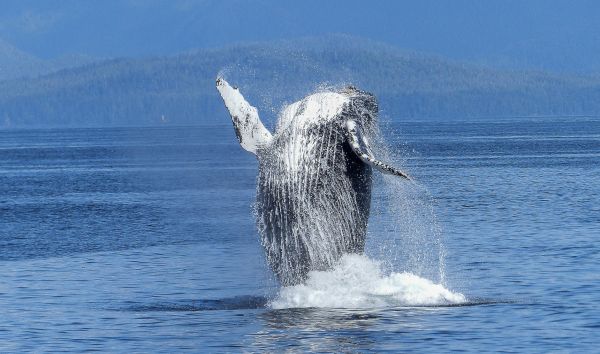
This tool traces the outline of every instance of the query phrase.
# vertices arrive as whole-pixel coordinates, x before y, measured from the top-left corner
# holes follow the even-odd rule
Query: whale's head
[[[376,125],[379,110],[376,97],[372,93],[361,90],[354,86],[350,85],[338,92],[349,99],[345,104],[342,110],[342,120],[353,120],[357,123],[360,123],[365,128],[369,129]]]
[[[376,127],[378,112],[378,105],[375,95],[352,86],[348,86],[340,90],[314,93],[297,102],[290,104],[280,114],[275,135],[280,137],[283,131],[292,135],[321,127],[332,122],[337,125],[354,153],[364,163],[384,173],[409,178],[405,173],[377,160],[374,156],[369,145],[368,138]],[[222,78],[217,78],[216,87],[224,101],[233,121],[237,136],[243,148],[257,155],[262,151],[268,151],[274,140],[273,135],[264,126],[259,118],[257,109],[249,104],[240,93],[238,89],[231,86]]]
[[[341,128],[345,127],[346,121],[351,120],[359,123],[363,128],[371,130],[376,124],[378,112],[378,106],[377,101],[374,95],[366,91],[361,90],[353,86],[347,86],[341,89],[316,92],[304,98],[285,107],[279,115],[277,125],[277,131],[280,132],[289,129],[308,129],[315,126],[321,126],[333,122],[337,123]]]

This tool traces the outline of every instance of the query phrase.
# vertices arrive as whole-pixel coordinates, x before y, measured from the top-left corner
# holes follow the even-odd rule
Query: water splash
[[[376,156],[397,166],[404,158],[391,151],[377,130],[377,106],[372,95],[350,88],[332,90],[331,83],[319,86],[313,94],[284,108],[279,116],[271,143],[258,151],[257,156],[260,164],[255,211],[262,244],[266,252],[267,261],[282,285],[294,285],[305,280],[309,270],[328,271],[346,253],[362,253],[365,249],[365,234],[371,207],[371,172],[348,147],[345,129],[348,119],[356,120],[364,129],[365,141],[370,141]],[[444,283],[444,251],[441,231],[433,210],[433,200],[425,188],[394,177],[382,177],[375,172],[376,183],[373,213],[369,228],[367,254],[383,260],[385,271],[403,271]]]
[[[375,174],[372,205],[367,246],[367,254],[376,259],[382,260],[383,266],[389,271],[409,272],[438,282],[445,285],[446,281],[444,235],[434,209],[435,200],[426,187],[420,181],[417,171],[412,168],[409,173],[414,179],[413,183],[407,183],[392,176]],[[408,146],[402,144],[397,131],[383,122],[380,130],[376,130],[373,134],[372,148],[377,155],[397,166],[402,167],[407,165],[409,157],[415,153],[409,151]],[[385,140],[381,130],[386,130]]]
[[[274,309],[316,307],[341,308],[375,308],[382,307],[454,305],[467,303],[467,298],[462,294],[453,292],[440,285],[411,273],[385,273],[380,262],[374,260],[362,255],[353,254],[344,256],[336,266],[330,271],[316,271],[310,272],[307,281],[300,285],[286,287],[282,288],[276,298],[269,302],[269,306]]]

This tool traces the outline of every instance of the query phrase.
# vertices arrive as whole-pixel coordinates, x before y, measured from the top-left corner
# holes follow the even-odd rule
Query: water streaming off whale
[[[377,261],[358,256],[364,254],[368,222],[371,209],[373,170],[407,181],[409,177],[403,172],[378,160],[373,153],[372,142],[386,145],[377,133],[378,105],[374,95],[350,86],[339,90],[317,92],[284,108],[280,115],[274,133],[269,132],[261,122],[257,110],[248,103],[237,89],[232,87],[223,78],[217,78],[217,87],[231,116],[238,139],[244,149],[256,155],[259,165],[255,211],[259,232],[267,261],[283,287],[274,303],[274,307],[347,306],[420,305],[425,304],[434,305],[465,302],[464,295],[452,293],[441,286],[409,273],[384,272]],[[409,210],[416,205],[407,199],[395,198],[402,189],[387,188],[387,192],[393,194],[392,200],[401,204],[400,208]],[[340,279],[340,269],[355,268],[350,278]],[[337,298],[337,302],[311,301],[315,298]],[[369,286],[380,289],[374,293],[370,292]],[[414,252],[420,261],[424,261],[419,252]],[[414,218],[407,218],[407,223],[413,225]],[[416,234],[414,227],[409,233]],[[366,297],[366,301],[356,300]],[[339,296],[343,292],[347,297]]]
[[[363,253],[370,209],[372,176],[371,166],[385,173],[392,173],[407,178],[405,174],[375,159],[372,155],[369,144],[369,136],[377,121],[378,105],[373,95],[350,86],[338,91],[318,92],[286,107],[279,117],[277,128],[274,133],[269,132],[261,122],[257,109],[249,104],[237,89],[232,87],[223,78],[217,78],[216,86],[230,114],[238,140],[244,149],[255,154],[259,162],[256,209],[258,227],[269,264],[281,283],[286,286],[301,283],[310,271],[330,269],[345,253]]]
[[[288,192],[280,203],[300,203],[303,211],[301,222],[292,223],[297,229],[288,233],[308,237],[313,233],[319,236],[308,240],[312,247],[308,250],[322,259],[321,268],[309,271],[302,284],[283,286],[269,302],[268,306],[275,309],[316,307],[327,308],[365,308],[411,306],[441,306],[470,304],[471,300],[461,293],[450,291],[443,285],[445,268],[440,227],[435,219],[429,194],[423,185],[408,184],[392,176],[374,179],[374,188],[378,189],[379,198],[372,208],[367,204],[363,210],[350,193],[318,194],[319,182],[312,180],[320,176],[329,184],[344,183],[334,171],[326,171],[326,159],[310,160],[311,152],[304,153],[307,149],[305,144],[300,144],[300,148],[296,151],[302,158],[292,158],[293,162],[302,163],[312,168],[299,170],[310,175],[301,179],[294,175],[287,180],[280,178],[286,174],[271,175],[270,183],[289,183],[291,187],[281,189]],[[342,218],[362,218],[366,229],[369,209],[373,209],[377,228],[371,230],[365,246],[364,238],[357,253],[343,253],[345,245],[336,244],[343,235],[352,235],[351,223],[337,225],[333,222],[343,210]],[[377,127],[370,130],[370,139],[377,151],[391,161],[397,162],[399,158],[390,152]],[[333,134],[323,134],[321,141],[326,142],[315,146],[326,146],[325,157],[344,152],[335,149],[335,141],[332,137],[343,138]],[[267,255],[287,245],[266,243]],[[288,161],[276,160],[281,168],[286,168]],[[297,244],[293,244],[288,248],[294,251]],[[390,229],[387,236],[382,227]],[[439,279],[439,284],[428,279]],[[290,252],[287,256],[298,257]],[[319,171],[318,176],[311,171]],[[334,190],[344,190],[342,186]],[[368,178],[372,178],[369,170]],[[284,218],[282,222],[290,221]]]

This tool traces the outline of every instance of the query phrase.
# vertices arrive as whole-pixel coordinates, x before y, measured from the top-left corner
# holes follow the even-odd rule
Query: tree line
[[[0,82],[0,125],[16,127],[59,126],[118,126],[172,124],[212,124],[226,122],[226,112],[214,87],[214,80],[219,73],[242,89],[250,102],[258,107],[270,120],[282,106],[317,90],[335,89],[352,84],[372,92],[378,97],[382,113],[391,119],[493,119],[500,116],[600,115],[600,81],[593,77],[560,76],[541,72],[504,71],[453,62],[435,57],[403,51],[379,43],[342,36],[317,39],[249,44],[192,52],[169,57],[134,59],[115,59],[64,70],[35,78]]]

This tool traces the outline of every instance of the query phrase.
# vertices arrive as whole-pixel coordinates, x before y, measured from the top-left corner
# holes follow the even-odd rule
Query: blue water
[[[280,290],[265,264],[252,214],[257,166],[254,158],[239,147],[231,126],[168,128],[145,128],[0,131],[0,352],[48,351],[161,352],[317,351],[326,352],[444,351],[597,352],[600,313],[600,119],[526,120],[493,123],[473,122],[400,123],[385,129],[393,150],[402,152],[397,160],[419,183],[418,191],[391,188],[378,176],[367,248],[370,257],[398,271],[414,272],[465,296],[469,300],[456,306],[425,306],[272,308]],[[403,225],[399,215],[412,225]]]

